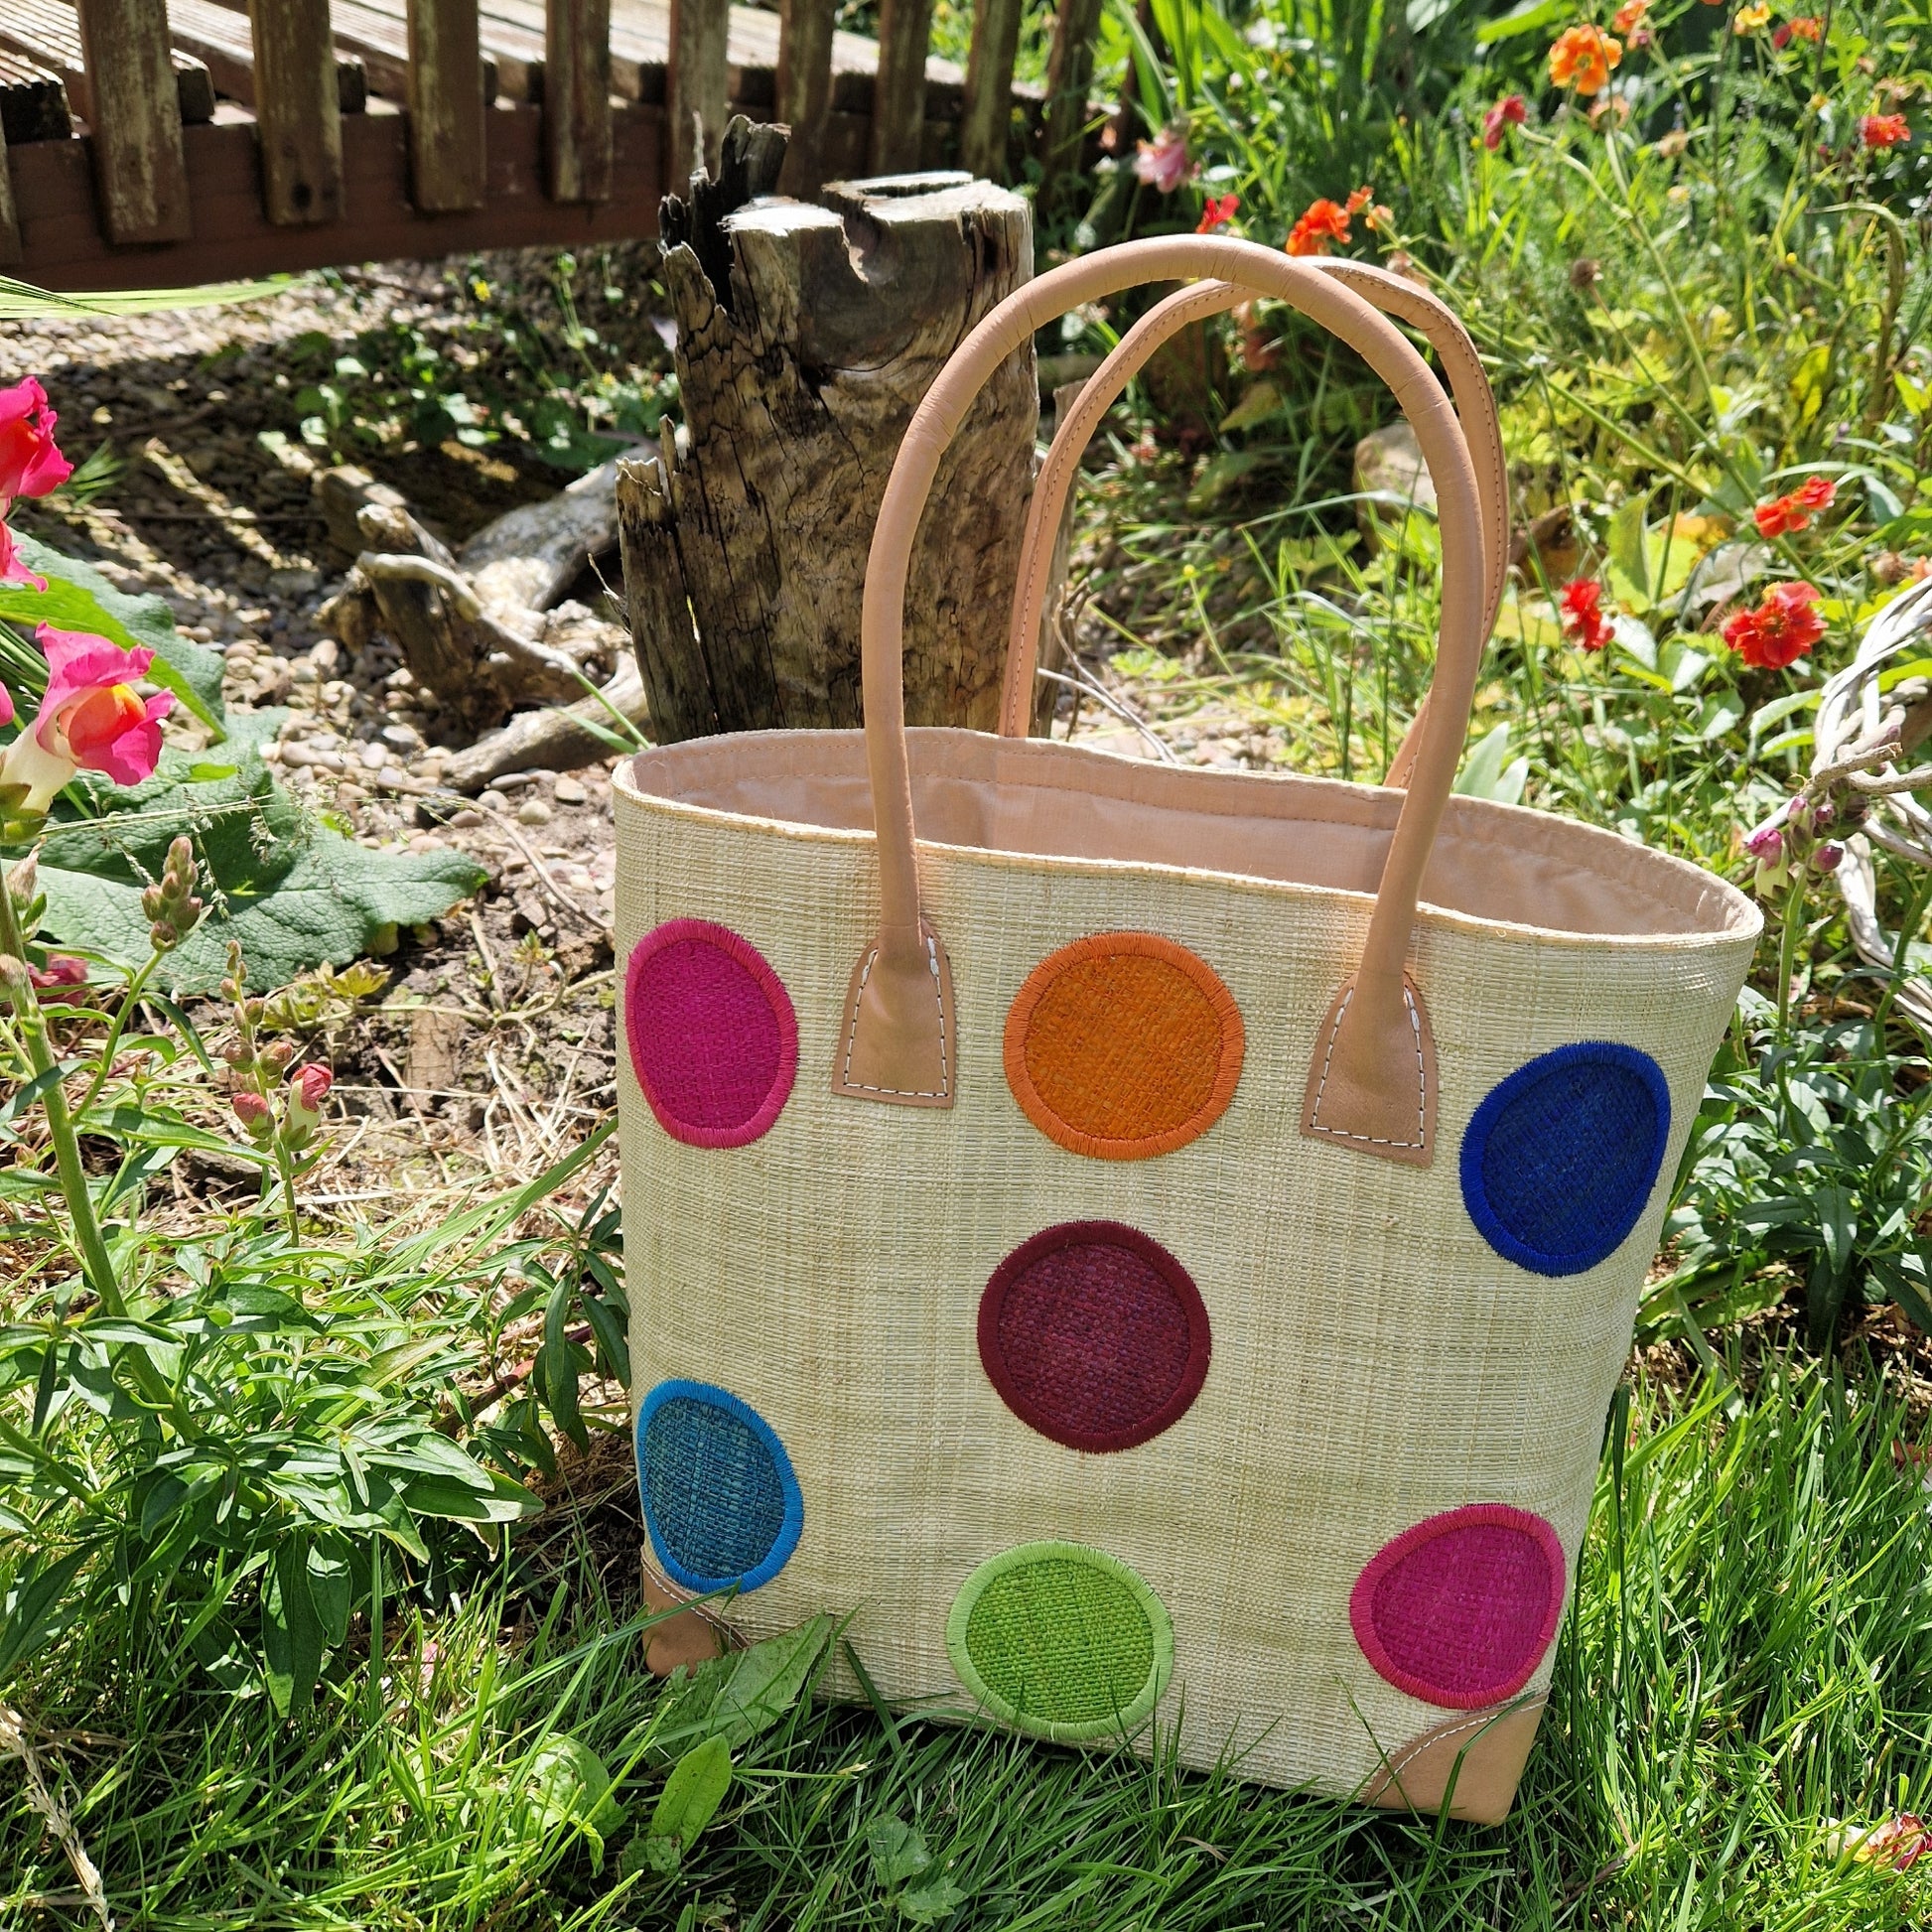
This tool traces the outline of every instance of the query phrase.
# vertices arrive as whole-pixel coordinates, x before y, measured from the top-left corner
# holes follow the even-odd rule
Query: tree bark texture
[[[912,412],[948,356],[984,315],[1032,274],[1031,213],[1018,196],[956,175],[828,185],[816,206],[766,195],[782,163],[783,133],[738,121],[727,136],[721,181],[700,188],[694,206],[665,202],[663,274],[678,318],[677,362],[689,447],[621,466],[618,510],[633,635],[658,742],[745,729],[857,726],[861,721],[860,616],[868,550],[885,483]],[[983,390],[942,465],[911,563],[905,624],[906,717],[910,723],[997,728],[1006,626],[1032,475],[1038,406],[1031,341]]]

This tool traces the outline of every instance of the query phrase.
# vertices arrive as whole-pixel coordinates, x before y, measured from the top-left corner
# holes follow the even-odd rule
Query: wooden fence
[[[835,30],[836,0],[785,0],[782,13],[709,0],[0,0],[0,268],[43,286],[65,290],[177,285],[327,265],[520,244],[570,245],[654,234],[661,194],[688,179],[700,135],[712,153],[731,111],[788,123],[794,132],[783,187],[807,193],[825,179],[952,165],[999,180],[1029,143],[1055,176],[1079,164],[1100,0],[1061,0],[1047,89],[1015,89],[1013,74],[1024,0],[979,0],[966,71],[928,55],[932,0],[881,0],[878,42]]]

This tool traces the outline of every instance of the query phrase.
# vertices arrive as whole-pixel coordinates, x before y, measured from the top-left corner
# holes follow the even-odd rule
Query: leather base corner
[[[1305,1092],[1303,1135],[1385,1160],[1421,1167],[1434,1165],[1437,1136],[1437,1055],[1428,1010],[1414,981],[1403,975],[1403,1012],[1386,1039],[1373,1042],[1343,1035],[1343,1024],[1356,987],[1353,978],[1343,982],[1319,1027]],[[1364,1062],[1376,1077],[1363,1078]]]
[[[922,931],[924,958],[896,974],[879,940],[871,941],[854,967],[842,1013],[842,1025],[832,1076],[832,1091],[839,1096],[899,1106],[951,1109],[957,1082],[958,1038],[949,961],[936,933]]]
[[[699,1664],[724,1655],[733,1643],[729,1627],[699,1606],[689,1606],[653,1625],[644,1633],[644,1662],[653,1675],[666,1676],[679,1667],[695,1668]],[[640,1560],[642,1594],[646,1607],[652,1612],[678,1611],[687,1601],[654,1569],[646,1557]]]
[[[1361,1791],[1361,1803],[1431,1815],[1441,1811],[1445,1795],[1454,1788],[1448,1812],[1450,1818],[1483,1825],[1499,1825],[1509,1813],[1547,1699],[1539,1696],[1517,1704],[1470,1713],[1430,1728],[1389,1757]]]

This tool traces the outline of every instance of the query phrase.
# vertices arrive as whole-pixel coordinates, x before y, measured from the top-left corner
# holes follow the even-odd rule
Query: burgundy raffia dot
[[[1555,1530],[1539,1516],[1500,1504],[1478,1504],[1428,1517],[1391,1541],[1364,1568],[1351,1594],[1350,1615],[1357,1641],[1378,1674],[1402,1691],[1440,1707],[1471,1710],[1509,1699],[1527,1684],[1556,1634],[1565,1589],[1565,1557]]]
[[[685,918],[662,923],[638,942],[629,959],[625,993],[627,1029],[633,1066],[651,1111],[669,1135],[690,1145],[711,1148],[739,1147],[759,1138],[775,1122],[789,1095],[797,1067],[798,1045],[795,1012],[784,986],[756,947],[723,924]]]
[[[1187,1411],[1204,1382],[1211,1351],[1206,1309],[1191,1278],[1175,1257],[1144,1234],[1117,1222],[1062,1223],[1029,1239],[1006,1258],[990,1279],[979,1309],[979,1347],[985,1370],[1013,1413],[1041,1434],[1076,1450],[1106,1451],[1130,1449],[1159,1435]]]

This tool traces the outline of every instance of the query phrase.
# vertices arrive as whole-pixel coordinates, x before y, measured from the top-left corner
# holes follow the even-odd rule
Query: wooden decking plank
[[[71,116],[65,85],[59,73],[11,50],[0,49],[0,133],[9,146],[17,147],[38,141],[69,138],[71,134]]]
[[[251,107],[256,105],[255,54],[248,16],[208,0],[168,0],[170,36],[176,50],[206,63],[217,93]],[[339,111],[349,114],[365,110],[367,94],[366,71],[358,56],[344,50],[336,55],[336,80]]]
[[[408,98],[408,47],[406,25],[353,0],[331,0],[331,28],[338,48],[357,57],[364,66],[370,95],[401,103]],[[486,98],[494,99],[499,84],[494,61],[486,54],[483,59],[483,86]]]
[[[489,98],[498,94],[513,100],[535,102],[543,98],[543,70],[547,51],[540,18],[534,29],[521,24],[493,19],[487,9],[482,9],[479,18],[480,42],[485,62],[494,64],[495,83],[489,90]],[[406,25],[409,0],[352,0],[361,11]]]
[[[60,74],[75,113],[90,121],[90,96],[78,18],[70,0],[0,0],[0,45]],[[215,88],[206,64],[192,55],[177,53],[172,57],[182,121],[189,124],[206,123],[213,114]]]
[[[476,211],[430,216],[412,207],[406,119],[382,110],[343,120],[345,197],[353,218],[316,227],[286,228],[269,223],[260,202],[252,124],[198,126],[183,131],[197,223],[192,241],[161,249],[113,249],[102,235],[93,205],[88,141],[38,143],[12,155],[28,273],[41,286],[72,292],[132,286],[178,286],[372,260],[419,258],[487,248],[542,245],[576,247],[654,234],[661,188],[662,110],[634,104],[614,112],[614,198],[597,206],[554,204],[545,193],[541,109],[503,104],[484,116],[487,141],[486,204]]]

